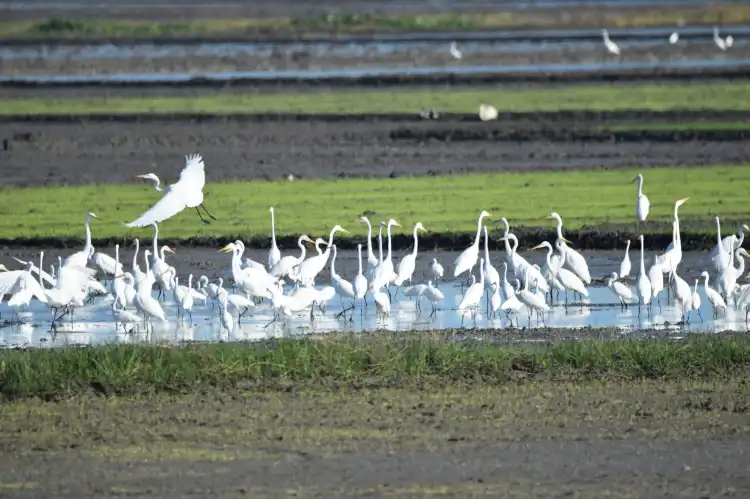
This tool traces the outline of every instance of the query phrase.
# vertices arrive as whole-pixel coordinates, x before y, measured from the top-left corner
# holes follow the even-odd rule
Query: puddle
[[[456,309],[463,296],[459,281],[449,281],[438,284],[446,298],[431,316],[431,304],[423,297],[421,313],[417,308],[415,299],[405,297],[402,290],[391,304],[391,315],[384,319],[378,318],[370,296],[368,304],[341,318],[336,317],[343,309],[340,298],[336,297],[327,304],[324,313],[317,309],[311,322],[309,309],[288,319],[265,327],[274,318],[268,302],[258,305],[237,323],[237,311],[233,314],[236,325],[231,333],[222,330],[216,309],[210,302],[204,305],[198,302],[194,305],[192,322],[179,323],[176,318],[176,309],[170,294],[163,306],[169,319],[168,325],[154,321],[154,331],[147,335],[142,325],[133,334],[125,334],[121,326],[116,330],[112,318],[110,297],[97,297],[93,303],[75,311],[72,322],[66,319],[59,323],[55,332],[50,330],[51,313],[44,304],[34,301],[22,316],[22,324],[0,327],[0,346],[5,348],[16,347],[50,347],[135,342],[165,342],[169,343],[256,340],[317,333],[430,330],[444,330],[462,327],[462,318]],[[690,315],[690,323],[682,326],[676,324],[681,320],[681,310],[673,303],[667,305],[665,293],[660,294],[661,309],[654,305],[651,318],[644,310],[639,316],[637,304],[622,311],[613,293],[600,283],[588,286],[590,297],[574,304],[571,295],[569,308],[557,303],[543,318],[546,326],[563,330],[567,337],[584,337],[593,333],[585,328],[613,328],[626,335],[642,331],[664,330],[672,334],[747,329],[744,312],[731,309],[715,321],[701,282],[699,289],[702,305],[699,311],[704,322],[694,310]],[[228,274],[229,259],[216,256],[215,250],[195,250],[179,249],[179,257],[185,262],[177,266],[182,282],[190,271],[196,276],[204,273],[212,278]],[[495,318],[487,314],[484,297],[475,320],[470,314],[463,319],[463,328],[499,329],[496,334],[502,336],[504,332],[528,341],[541,340],[532,329],[539,327],[535,316],[531,321],[532,330],[520,331],[512,328],[509,319],[502,313]],[[594,280],[618,268],[622,252],[584,252]],[[685,253],[680,273],[691,285],[707,261],[707,253]],[[432,256],[437,257],[447,269],[457,254],[444,252],[420,253],[414,283],[427,282],[423,277]],[[350,280],[356,273],[356,254],[342,251],[337,260],[337,271]],[[528,327],[528,315],[523,308],[519,317],[511,316],[513,326]],[[541,263],[544,255],[535,252],[523,254],[531,263]],[[262,261],[267,253],[247,250],[246,256]],[[9,319],[12,313],[5,302],[0,307],[3,321]],[[504,253],[491,252],[491,259],[498,268]],[[319,287],[331,284],[326,271],[319,276]],[[638,252],[630,254],[633,265],[637,272]],[[130,256],[124,251],[122,258],[129,270]],[[212,254],[212,266],[205,266],[207,254]]]

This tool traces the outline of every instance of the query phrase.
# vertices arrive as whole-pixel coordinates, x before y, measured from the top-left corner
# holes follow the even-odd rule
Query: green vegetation
[[[531,12],[514,11],[481,13],[411,14],[387,14],[365,13],[331,14],[300,18],[274,18],[200,19],[181,21],[155,20],[49,18],[43,21],[0,21],[0,38],[13,38],[36,39],[50,37],[88,38],[92,39],[121,37],[142,38],[171,38],[200,37],[285,36],[308,33],[347,33],[436,31],[440,30],[461,31],[530,28],[600,27],[604,25],[614,27],[640,27],[672,25],[678,17],[690,25],[711,24],[740,24],[750,21],[750,8],[742,5],[730,5],[718,6],[709,5],[631,11],[579,8],[573,17],[564,9],[553,9]]]
[[[713,132],[746,132],[750,131],[750,122],[704,122],[682,123],[641,123],[623,123],[603,126],[600,130],[611,132],[635,132],[644,131],[667,132],[698,132],[702,131]]]
[[[434,381],[477,381],[500,382],[512,379],[512,373],[520,371],[537,375],[591,378],[603,376],[632,379],[652,377],[673,379],[734,374],[750,367],[750,342],[740,336],[715,338],[699,335],[683,342],[667,342],[660,340],[575,341],[551,343],[547,345],[498,346],[490,342],[462,343],[416,334],[384,335],[368,337],[355,336],[321,340],[307,339],[282,340],[266,343],[201,344],[177,348],[147,345],[119,345],[81,349],[34,349],[0,352],[0,393],[7,398],[41,397],[48,398],[65,397],[90,390],[108,394],[135,394],[168,391],[189,391],[208,386],[226,388],[248,383],[262,385],[295,381],[319,383],[366,383],[371,386]]]
[[[318,114],[325,113],[358,114],[399,113],[418,113],[422,107],[434,107],[441,112],[467,113],[476,114],[481,103],[493,104],[499,111],[520,112],[570,110],[604,110],[608,111],[640,109],[658,111],[679,109],[750,110],[750,83],[702,83],[698,84],[640,85],[612,85],[572,86],[561,88],[502,88],[490,89],[366,90],[289,93],[256,93],[250,94],[232,93],[203,96],[157,97],[99,97],[52,99],[0,99],[0,115],[95,115],[199,113],[224,115],[273,112]]]
[[[337,223],[358,236],[366,233],[366,225],[357,221],[363,213],[370,212],[374,222],[393,217],[403,225],[403,229],[394,229],[396,234],[410,233],[414,223],[421,221],[432,236],[474,233],[479,212],[487,209],[496,221],[505,216],[514,228],[553,227],[553,223],[543,218],[552,211],[560,213],[567,231],[587,229],[633,229],[635,186],[631,181],[637,172],[633,170],[603,171],[513,172],[448,176],[327,180],[259,181],[207,184],[205,205],[219,220],[203,225],[194,210],[186,210],[160,225],[160,236],[174,240],[211,237],[249,240],[256,237],[266,240],[270,232],[269,205],[276,208],[277,234],[323,236]],[[0,218],[0,234],[5,239],[72,238],[83,240],[83,219],[90,210],[103,219],[91,221],[94,239],[150,237],[153,229],[127,229],[120,224],[133,220],[162,197],[150,185],[134,179],[133,184],[118,184],[0,189],[0,212],[14,215]],[[750,169],[746,167],[701,167],[697,168],[655,168],[646,170],[644,189],[651,202],[649,233],[671,233],[673,206],[677,199],[691,197],[680,209],[682,232],[714,233],[713,215],[720,215],[726,232],[734,230],[734,222],[747,220],[746,193],[750,191]],[[209,182],[214,164],[206,157]]]

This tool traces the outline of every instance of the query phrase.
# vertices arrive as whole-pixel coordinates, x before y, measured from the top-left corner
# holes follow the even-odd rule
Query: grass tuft
[[[451,342],[424,336],[404,334],[317,340],[307,338],[259,343],[205,344],[176,347],[141,345],[118,345],[93,348],[33,349],[0,352],[0,394],[7,399],[34,397],[53,399],[94,391],[105,395],[148,394],[159,392],[183,392],[210,387],[230,388],[241,384],[261,387],[282,382],[343,383],[376,386],[430,382],[477,381],[502,383],[517,378],[519,374],[554,377],[590,377],[611,376],[621,378],[688,378],[732,374],[750,368],[750,342],[740,337],[694,336],[678,343],[658,340],[568,341],[545,345],[499,346],[488,342],[472,343]]]

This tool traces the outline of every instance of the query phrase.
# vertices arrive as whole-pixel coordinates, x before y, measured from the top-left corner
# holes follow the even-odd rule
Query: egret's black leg
[[[210,224],[210,221],[207,220],[203,218],[202,214],[200,212],[196,206],[196,210],[201,220],[204,224]]]
[[[201,207],[202,207],[205,212],[211,219],[216,220],[218,219],[211,214],[210,214],[202,202],[200,206]]]

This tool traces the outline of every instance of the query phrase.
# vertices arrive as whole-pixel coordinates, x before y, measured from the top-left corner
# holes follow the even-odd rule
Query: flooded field
[[[424,296],[417,307],[417,299],[404,296],[403,287],[394,295],[389,317],[377,315],[371,294],[367,295],[368,305],[358,302],[356,309],[345,312],[351,302],[335,297],[318,307],[297,313],[286,319],[273,322],[274,313],[268,300],[249,309],[238,321],[238,310],[231,310],[235,324],[231,331],[224,329],[218,315],[219,307],[212,301],[194,303],[191,320],[179,321],[171,292],[162,304],[170,322],[154,321],[154,329],[147,334],[144,325],[128,326],[128,333],[113,323],[112,296],[101,296],[51,327],[51,311],[42,303],[35,301],[20,316],[20,323],[9,323],[13,313],[5,302],[0,305],[4,328],[0,328],[0,344],[4,347],[50,347],[125,342],[165,342],[174,344],[192,341],[250,341],[302,335],[345,332],[402,331],[420,330],[445,331],[447,335],[478,335],[500,341],[541,341],[553,338],[579,338],[595,336],[609,339],[629,335],[679,335],[689,332],[710,332],[747,329],[744,310],[736,310],[731,306],[715,320],[701,280],[697,290],[701,299],[701,309],[690,312],[688,323],[682,323],[682,309],[663,291],[649,313],[644,309],[639,312],[637,302],[623,310],[613,292],[598,280],[619,269],[622,252],[593,251],[584,253],[594,282],[588,287],[589,297],[579,301],[569,294],[567,308],[562,294],[555,298],[554,305],[541,322],[534,315],[530,320],[525,308],[508,316],[502,311],[495,315],[488,312],[485,295],[475,316],[469,312],[464,318],[457,310],[463,294],[462,282],[452,279],[437,284],[446,298],[433,306]],[[181,249],[171,263],[177,270],[182,284],[191,272],[196,280],[203,274],[213,281],[223,277],[225,288],[231,293],[229,258],[214,251]],[[420,252],[413,283],[427,283],[427,268],[432,258],[438,258],[449,274],[457,254],[445,252]],[[680,274],[692,287],[700,272],[710,264],[706,253],[685,253],[679,270]],[[356,253],[341,252],[337,260],[337,272],[350,281],[357,273]],[[501,273],[505,253],[491,252],[491,260]],[[317,288],[331,285],[327,269],[318,276]],[[523,254],[532,263],[543,264],[543,254],[532,252]],[[266,252],[248,250],[245,255],[262,262],[266,259]],[[638,273],[638,252],[631,253],[633,268],[631,279]],[[1,259],[12,270],[21,266],[4,255]],[[127,272],[132,257],[124,251],[121,256]],[[33,258],[33,253],[29,252],[20,258]],[[653,256],[647,252],[647,262]],[[486,331],[470,332],[474,328]]]

